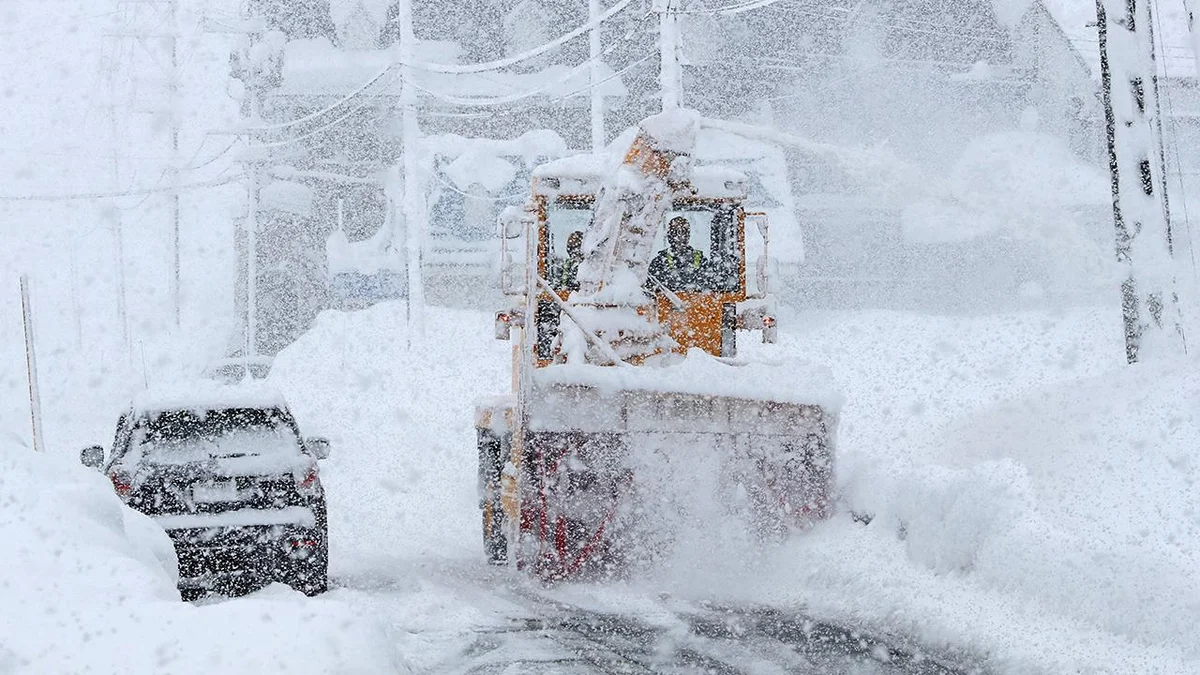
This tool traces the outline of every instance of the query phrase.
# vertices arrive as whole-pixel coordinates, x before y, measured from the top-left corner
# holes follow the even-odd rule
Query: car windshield
[[[149,460],[163,462],[192,461],[210,458],[274,455],[294,456],[300,453],[299,438],[286,414],[277,409],[236,408],[210,411],[176,410],[161,412],[140,423],[134,430],[134,442]]]

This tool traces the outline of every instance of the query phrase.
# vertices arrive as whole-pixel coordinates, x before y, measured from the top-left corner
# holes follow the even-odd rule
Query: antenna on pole
[[[413,70],[410,64],[415,60],[415,35],[413,27],[412,0],[399,0],[397,19],[400,31],[399,42],[399,53],[401,61],[401,86],[400,99],[403,143],[402,156],[403,185],[402,208],[405,231],[407,258],[409,342],[415,337],[423,337],[424,288],[421,268],[423,253],[425,212],[423,206],[419,176],[418,149],[420,130],[416,112],[417,92],[413,83]]]
[[[598,152],[604,147],[606,139],[604,113],[604,101],[599,86],[601,80],[600,69],[602,52],[600,19],[601,13],[601,0],[589,0],[589,23],[595,25],[589,34],[590,83],[591,105],[590,112],[592,152]]]
[[[20,278],[20,291],[25,343],[30,404],[32,442],[34,451],[44,451],[44,446],[42,438],[42,420],[39,385],[35,346],[35,336],[28,276],[23,273]]]

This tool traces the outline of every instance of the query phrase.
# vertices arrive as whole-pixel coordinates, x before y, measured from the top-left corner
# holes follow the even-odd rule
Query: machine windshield
[[[737,290],[740,279],[741,252],[736,231],[736,206],[731,204],[712,204],[678,203],[666,215],[654,242],[651,275],[670,290],[684,292],[732,292]],[[585,232],[590,222],[592,200],[560,200],[550,203],[547,213],[547,245],[549,256],[543,273],[556,290],[576,290],[578,286],[576,275],[579,253],[572,253],[572,234]],[[650,280],[646,287],[653,292],[659,286]]]

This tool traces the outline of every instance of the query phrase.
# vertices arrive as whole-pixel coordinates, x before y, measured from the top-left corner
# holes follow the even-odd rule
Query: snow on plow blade
[[[520,495],[521,531],[518,559],[547,581],[605,575],[645,566],[690,548],[702,551],[708,538],[744,537],[746,544],[774,538],[828,516],[832,504],[834,414],[821,405],[779,402],[713,394],[607,388],[578,384],[553,383],[535,386],[530,394]]]

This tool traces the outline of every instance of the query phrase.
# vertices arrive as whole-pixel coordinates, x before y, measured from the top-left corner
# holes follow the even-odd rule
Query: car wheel
[[[307,557],[291,561],[282,581],[293,588],[311,597],[325,592],[328,588],[328,544],[326,534],[314,531],[310,536],[320,543],[310,552]]]

